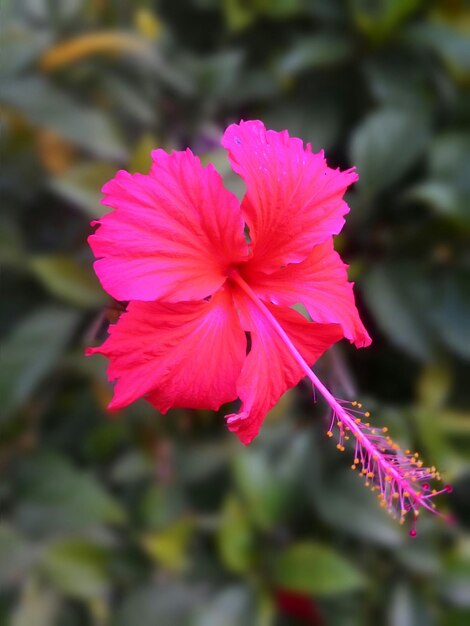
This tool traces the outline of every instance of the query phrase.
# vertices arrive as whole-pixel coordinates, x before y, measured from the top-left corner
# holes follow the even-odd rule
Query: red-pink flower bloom
[[[414,467],[402,473],[400,457],[358,425],[354,410],[334,398],[310,368],[326,349],[345,336],[359,348],[372,342],[359,317],[344,263],[333,249],[332,237],[341,231],[348,208],[343,198],[346,188],[358,179],[353,169],[341,172],[327,166],[322,152],[316,154],[299,139],[267,129],[257,120],[229,126],[222,139],[232,166],[246,183],[246,194],[241,204],[224,186],[213,165],[203,166],[190,150],[168,154],[159,149],[152,153],[153,163],[148,175],[120,172],[104,186],[104,204],[115,209],[96,222],[98,228],[89,241],[96,257],[95,270],[104,288],[116,299],[130,302],[103,345],[87,352],[104,354],[110,360],[109,379],[116,382],[110,409],[118,409],[143,396],[163,413],[173,407],[218,409],[221,405],[238,398],[242,401],[238,412],[227,416],[227,425],[246,445],[257,435],[265,416],[284,392],[307,375],[333,409],[333,424],[340,432],[339,448],[351,433],[356,439],[366,475],[378,475],[387,507],[398,499],[399,509],[429,507],[428,491],[421,484],[420,491],[410,484],[433,471],[417,473]],[[303,302],[313,321],[309,321],[290,307]]]

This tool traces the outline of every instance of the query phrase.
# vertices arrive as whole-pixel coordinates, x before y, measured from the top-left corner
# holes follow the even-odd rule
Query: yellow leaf
[[[147,172],[150,168],[152,160],[151,157],[151,152],[158,147],[158,141],[152,134],[148,133],[143,136],[137,144],[132,154],[129,166],[130,172]]]
[[[87,57],[98,54],[122,54],[124,53],[142,55],[148,56],[151,52],[147,42],[134,35],[123,32],[109,31],[96,31],[96,32],[84,34],[57,44],[46,51],[42,56],[39,63],[41,69],[46,72],[53,71]]]
[[[154,40],[158,38],[161,33],[162,25],[156,16],[150,11],[144,8],[139,8],[134,17],[134,22],[137,29],[142,36],[150,40]]]
[[[145,535],[141,541],[143,548],[151,558],[173,571],[180,571],[184,569],[187,563],[187,550],[189,542],[193,536],[194,526],[194,520],[187,518],[179,520],[168,527],[162,530]]]

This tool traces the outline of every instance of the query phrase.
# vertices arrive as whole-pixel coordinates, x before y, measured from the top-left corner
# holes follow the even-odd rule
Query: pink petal
[[[109,337],[101,347],[89,349],[87,354],[100,353],[110,359],[108,374],[110,381],[117,381],[110,409],[120,408],[144,396],[163,413],[173,407],[218,409],[221,405],[237,397],[236,382],[241,370],[246,351],[246,338],[239,321],[230,293],[222,289],[208,301],[173,303],[159,303],[131,302],[117,324],[109,327]]]
[[[347,267],[334,250],[332,237],[325,242],[316,246],[305,260],[298,264],[291,264],[271,274],[250,271],[249,264],[244,275],[255,292],[262,298],[283,306],[290,306],[299,302],[303,303],[314,321],[324,323],[337,323],[342,326],[344,335],[359,348],[370,345],[371,339],[360,319],[355,303],[352,283],[348,282]]]
[[[99,228],[88,240],[96,257],[95,270],[105,289],[116,299],[151,301],[157,299],[173,302],[202,299],[211,294],[223,284],[230,266],[243,260],[248,252],[244,237],[244,226],[237,198],[224,188],[220,177],[211,164],[204,168],[191,151],[167,153],[158,149],[152,153],[153,164],[149,175],[131,174],[122,170],[103,187],[103,203],[116,209],[98,220]]]
[[[232,168],[245,180],[247,192],[242,204],[242,210],[249,228],[254,254],[253,262],[260,271],[271,272],[288,263],[299,263],[309,254],[313,246],[340,232],[344,223],[343,216],[350,210],[342,198],[348,186],[357,180],[357,175],[352,169],[342,172],[328,168],[322,152],[313,155],[310,144],[305,147],[300,139],[290,137],[286,130],[280,133],[266,129],[260,121],[241,122],[237,125],[227,127],[222,143],[228,151]]]
[[[266,414],[277,402],[284,392],[298,383],[305,375],[299,364],[295,361],[287,346],[268,320],[252,302],[242,295],[238,300],[241,307],[243,325],[251,334],[251,349],[243,366],[237,387],[239,396],[242,401],[242,405],[238,413],[226,416],[228,428],[237,435],[244,444],[249,444],[258,433]],[[318,324],[309,322],[294,310],[267,304],[270,312],[274,315],[309,365],[313,365],[323,352],[342,337],[341,327],[334,324]]]

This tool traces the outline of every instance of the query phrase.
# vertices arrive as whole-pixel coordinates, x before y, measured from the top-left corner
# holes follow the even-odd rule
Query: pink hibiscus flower
[[[361,464],[361,473],[380,487],[380,501],[403,517],[407,511],[435,507],[429,501],[434,493],[426,481],[437,476],[435,468],[424,468],[414,455],[400,450],[387,436],[358,417],[359,408],[335,399],[310,368],[326,349],[344,337],[362,348],[372,342],[360,319],[345,266],[333,247],[332,237],[341,231],[348,208],[343,198],[346,188],[358,179],[354,170],[341,171],[328,168],[322,152],[315,155],[301,140],[267,129],[257,120],[228,126],[222,141],[234,170],[246,183],[246,194],[241,204],[224,186],[213,165],[203,166],[190,150],[168,154],[159,149],[152,153],[153,164],[148,175],[120,172],[104,186],[104,204],[115,209],[96,222],[98,229],[88,240],[97,259],[94,268],[105,290],[117,300],[129,301],[126,312],[109,329],[109,336],[102,346],[89,349],[87,354],[100,353],[109,359],[108,379],[116,381],[109,409],[119,409],[143,396],[162,413],[173,407],[218,409],[225,403],[240,398],[240,411],[226,416],[228,427],[247,445],[257,434],[267,413],[283,393],[307,376],[332,408],[332,422],[328,434],[338,431],[340,451],[351,436],[357,441],[353,467]],[[303,302],[313,322],[308,320],[290,307]]]

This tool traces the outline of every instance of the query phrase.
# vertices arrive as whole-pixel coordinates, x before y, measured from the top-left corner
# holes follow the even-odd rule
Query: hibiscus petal
[[[290,306],[299,302],[303,303],[314,321],[324,323],[337,323],[342,326],[344,335],[359,348],[370,345],[371,339],[360,319],[355,303],[352,283],[348,282],[347,267],[334,249],[331,237],[326,242],[314,247],[309,256],[300,264],[291,264],[273,273],[251,272],[244,275],[255,292],[262,298],[283,306]]]
[[[118,409],[145,395],[163,414],[171,407],[218,409],[222,404],[237,398],[236,382],[241,370],[246,351],[246,338],[238,318],[230,293],[225,290],[221,290],[208,301],[174,303],[161,303],[131,302],[117,323],[109,327],[109,336],[102,346],[88,350],[87,354],[100,353],[110,359],[108,374],[110,381],[117,381],[109,409]]]
[[[249,444],[258,433],[266,414],[277,402],[284,392],[298,383],[306,375],[267,317],[246,297],[240,296],[239,301],[244,329],[251,332],[251,349],[243,366],[237,387],[242,406],[237,414],[227,415],[227,424],[230,431],[235,432],[244,444]],[[309,365],[313,365],[323,352],[342,337],[341,327],[335,324],[320,324],[309,322],[294,310],[267,304],[266,306],[278,321],[302,356]]]
[[[152,152],[153,164],[149,175],[131,174],[122,170],[103,187],[103,203],[116,209],[96,222],[100,225],[95,233],[88,239],[96,257],[95,270],[105,289],[116,299],[149,301],[160,299],[171,302],[202,299],[211,294],[221,286],[226,278],[228,268],[244,259],[247,253],[242,216],[237,198],[223,187],[221,178],[211,164],[204,168],[191,151],[167,153],[159,150]]]
[[[254,256],[250,263],[260,271],[271,272],[288,263],[298,263],[308,255],[313,246],[340,232],[344,223],[343,216],[350,210],[343,199],[346,188],[358,179],[357,175],[352,169],[342,172],[328,168],[322,152],[313,154],[309,143],[305,148],[301,139],[290,137],[287,131],[279,132],[267,130],[260,121],[241,122],[237,125],[228,126],[221,143],[228,151],[232,168],[245,180],[247,191],[241,207],[249,228]]]

